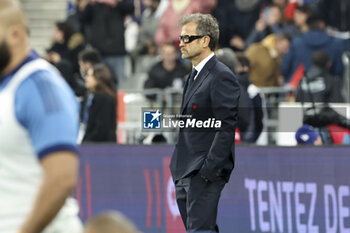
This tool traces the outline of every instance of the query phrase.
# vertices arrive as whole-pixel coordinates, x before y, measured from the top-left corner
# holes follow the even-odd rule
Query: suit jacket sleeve
[[[211,85],[210,92],[212,103],[212,108],[215,120],[221,120],[221,127],[216,130],[215,136],[206,159],[199,173],[210,180],[214,180],[216,176],[215,172],[224,166],[228,157],[232,156],[232,150],[234,143],[235,129],[237,124],[238,114],[238,105],[240,94],[240,90],[237,79],[235,77],[230,71],[225,71],[220,73],[214,77],[214,80]]]

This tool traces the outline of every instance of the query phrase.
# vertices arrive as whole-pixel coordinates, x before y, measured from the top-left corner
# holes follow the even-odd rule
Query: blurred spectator
[[[70,38],[74,33],[74,31],[72,27],[66,23],[62,22],[56,22],[53,33],[52,39],[52,43],[51,47],[47,50],[47,60],[53,63],[57,63],[58,62],[63,58],[67,58],[68,56],[68,42]]]
[[[309,7],[313,10],[314,10],[317,8],[317,4],[319,0],[288,0],[286,6],[281,8],[284,9],[284,18],[287,20],[292,20],[295,12],[296,8],[307,5]]]
[[[134,51],[138,54],[154,54],[155,47],[154,45],[155,35],[161,15],[159,15],[158,11],[159,3],[160,5],[160,0],[143,0],[143,2],[146,8],[143,12],[142,15],[140,28],[140,32],[138,38],[138,42],[137,51]]]
[[[155,56],[157,52],[155,41],[155,35],[161,15],[165,11],[160,6],[160,0],[143,0],[144,7],[146,7],[142,14],[138,37],[137,40],[137,44],[134,50],[130,54],[133,64],[133,72],[136,68],[136,64],[140,64],[139,55],[148,55]]]
[[[294,9],[292,25],[287,25],[285,28],[285,32],[292,36],[292,38],[299,36],[299,35],[308,31],[307,20],[310,15],[311,15],[312,11],[311,7],[307,4],[303,4],[296,7],[295,11]]]
[[[78,62],[77,57],[79,52],[85,47],[85,43],[82,34],[75,32],[71,26],[65,22],[57,22],[54,30],[53,37],[53,41],[51,47],[47,51],[47,60],[54,64],[61,62],[61,60],[67,60],[71,64],[73,72],[78,72],[79,70]]]
[[[341,127],[337,125],[328,125],[325,130],[327,134],[326,135],[328,140],[326,143],[330,144],[341,145],[349,145],[350,143],[350,130],[343,127]]]
[[[158,144],[156,145],[162,144],[166,144],[167,142],[166,137],[165,139],[164,135],[160,134],[156,134],[152,139],[152,144]]]
[[[189,73],[189,69],[183,64],[179,61],[176,47],[170,42],[161,46],[160,51],[160,55],[162,59],[161,61],[154,65],[148,73],[148,78],[145,83],[144,86],[145,89],[152,88],[157,88],[164,89],[168,87],[182,88],[184,84],[184,78],[187,73]],[[147,98],[152,99],[150,100],[155,100],[156,96],[154,95],[147,95]]]
[[[160,46],[166,42],[171,41],[177,45],[179,45],[178,37],[181,33],[181,29],[178,25],[178,22],[181,17],[186,14],[197,13],[210,13],[212,9],[216,6],[218,0],[171,0],[167,8],[163,14],[161,18],[156,32],[155,41],[158,46]]]
[[[256,22],[255,27],[251,32],[245,42],[245,48],[249,47],[252,43],[259,42],[263,40],[264,38],[270,34],[275,33],[273,34],[281,33],[283,30],[282,19],[282,12],[279,6],[275,5],[272,5],[271,7],[265,8],[259,18]]]
[[[84,108],[83,124],[86,126],[85,134],[82,142],[116,142],[116,94],[110,71],[106,65],[98,64],[89,69],[86,76],[86,87],[89,91],[89,95]]]
[[[248,105],[240,105],[240,110],[247,108],[249,111],[249,115],[241,116],[241,118],[248,119],[248,125],[245,130],[239,128],[241,132],[241,137],[243,142],[252,143],[256,142],[261,133],[263,129],[263,99],[259,88],[253,84],[249,81],[249,77],[250,63],[248,58],[242,53],[237,53],[237,64],[235,68],[237,74],[237,78],[241,87],[241,93],[243,92],[247,93],[249,98]],[[238,128],[240,125],[238,122]],[[240,119],[240,112],[239,117]],[[242,99],[242,93],[241,96]]]
[[[303,122],[316,128],[317,129],[322,138],[323,144],[347,144],[349,143],[348,139],[350,134],[350,120],[345,113],[341,114],[327,104],[319,105],[315,105],[313,104],[312,108],[308,108],[303,110]]]
[[[219,0],[217,8],[213,11],[213,15],[217,18],[219,23],[220,31],[219,45],[222,47],[229,47],[229,46],[235,50],[242,50],[246,47],[244,42],[252,30],[259,16],[262,6],[261,1],[257,0]]]
[[[149,145],[154,145],[167,144],[167,139],[165,135],[166,134],[163,134],[155,132],[147,132],[147,134],[144,134],[140,137],[139,142],[140,144]]]
[[[329,73],[329,69],[331,64],[329,59],[326,53],[322,51],[317,51],[319,52],[315,52],[312,58],[312,65],[306,73],[305,77],[300,81],[297,91],[296,96],[296,101],[311,102],[311,101],[324,103],[333,102],[342,102],[344,101],[341,95],[341,79],[333,76]]]
[[[128,54],[132,52],[136,47],[138,42],[137,40],[139,32],[139,27],[138,23],[134,20],[132,16],[126,16],[124,20],[125,30],[124,34],[125,40],[125,47],[126,51]]]
[[[229,15],[228,13],[229,11],[229,5],[233,2],[230,0],[221,0],[217,2],[217,6],[215,7],[211,13],[218,21],[219,27],[220,32],[219,43],[218,42],[220,48],[228,47],[229,45],[229,26],[234,23],[234,21],[228,19]]]
[[[311,7],[307,4],[305,4],[297,7],[294,12],[293,19],[293,20],[295,24],[298,28],[300,32],[306,32],[308,29],[307,20],[310,16],[312,12],[312,11]]]
[[[305,70],[309,69],[311,65],[311,58],[314,52],[321,50],[325,51],[331,60],[331,64],[330,73],[334,75],[341,76],[344,69],[342,61],[343,47],[343,43],[341,40],[328,35],[325,31],[325,24],[319,14],[314,13],[308,18],[307,22],[309,29],[309,31],[293,39],[289,50],[287,54],[283,57],[281,69],[286,82],[288,82],[301,64],[304,66]]]
[[[67,60],[63,59],[57,63],[54,63],[54,66],[58,69],[62,76],[66,81],[74,92],[77,97],[83,97],[85,94],[85,86],[84,81],[80,76],[78,73],[74,73],[70,62]]]
[[[283,83],[283,77],[281,76],[280,67],[282,57],[288,50],[290,43],[290,37],[286,34],[271,34],[261,42],[252,44],[246,51],[246,55],[250,62],[250,71],[249,76],[252,83],[259,87],[281,86]]]
[[[236,131],[236,143],[239,136],[239,142],[254,143],[258,138],[262,131],[263,127],[263,120],[262,97],[259,88],[257,87],[249,81],[249,68],[250,66],[248,58],[243,54],[240,53],[236,54],[229,48],[218,49],[215,53],[218,59],[227,66],[235,73],[240,85],[241,95],[239,100],[239,104],[240,108],[238,114],[238,127]]]
[[[96,216],[89,220],[86,224],[84,233],[140,233],[136,227],[129,219],[125,217],[122,213],[113,211],[109,211],[100,214]]]
[[[318,8],[320,11],[324,19],[326,24],[329,28],[332,35],[345,41],[345,50],[350,51],[350,0],[319,0]]]
[[[101,55],[96,49],[89,47],[87,47],[79,53],[78,58],[79,62],[80,72],[82,78],[85,78],[86,75],[88,70],[92,68],[93,66],[97,64],[102,63],[102,59]],[[113,75],[115,74],[111,71],[112,69],[107,65],[109,64],[105,64],[110,70],[115,87],[116,91],[118,88],[118,79]]]
[[[307,108],[303,110],[304,114],[303,115],[303,122],[310,125],[314,127],[321,128],[327,127],[331,125],[334,125],[350,131],[350,118],[341,114],[327,104],[323,104],[323,105],[312,106],[311,108]],[[324,142],[326,141],[325,139]]]
[[[84,95],[84,89],[85,91],[83,80],[76,74],[79,70],[77,55],[84,47],[84,39],[80,33],[76,33],[71,26],[64,22],[57,22],[54,31],[53,35],[53,39],[51,47],[47,50],[47,54],[46,59],[56,67],[75,93],[76,96],[80,97]]]
[[[88,95],[86,95],[85,79],[88,71],[90,68],[91,70],[93,66],[98,64],[101,63],[102,59],[100,53],[96,50],[90,47],[87,47],[79,53],[78,58],[80,70],[80,76],[83,81],[85,90],[83,97],[84,97],[81,102],[81,106],[85,106],[87,101]],[[83,121],[84,112],[84,108],[81,108],[80,117],[81,121]]]
[[[316,133],[312,126],[308,125],[309,124],[304,124],[303,126],[298,129],[295,135],[295,138],[299,146],[300,145],[322,145],[323,143],[321,137],[318,133]]]
[[[83,29],[79,18],[79,12],[81,12],[85,7],[89,0],[76,0],[76,4],[74,9],[73,7],[73,9],[67,17],[66,22],[67,23],[77,32],[81,32],[84,33],[84,27]]]
[[[100,54],[97,50],[90,47],[88,47],[81,51],[78,56],[80,71],[81,75],[85,78],[86,75],[88,70],[92,68],[95,65],[102,62],[102,58]]]
[[[126,79],[125,74],[125,54],[126,56],[124,31],[125,33],[124,21],[125,15],[132,14],[134,9],[133,4],[125,0],[120,1],[114,0],[95,0],[86,5],[86,6],[80,14],[81,25],[87,28],[86,35],[87,40],[94,48],[98,49],[106,63],[113,69],[114,74],[118,77],[119,81]]]
[[[286,6],[288,2],[288,0],[274,0],[270,1],[273,2],[271,3],[277,6],[281,9],[284,9]]]
[[[236,134],[235,139],[237,143],[237,140],[240,144],[242,141],[242,133],[240,132],[246,132],[249,126],[251,113],[252,105],[249,95],[246,89],[241,84],[240,86],[240,90],[241,94],[239,100],[239,104],[240,108],[238,112],[238,125],[236,129]],[[226,65],[232,72],[236,73],[237,71],[237,67],[239,67],[238,61],[236,55],[231,48],[222,48],[218,49],[215,53],[219,61]]]

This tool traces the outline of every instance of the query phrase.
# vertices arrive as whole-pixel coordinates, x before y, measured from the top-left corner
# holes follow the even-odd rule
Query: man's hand
[[[60,54],[59,54],[56,52],[49,52],[47,55],[47,59],[48,61],[53,63],[56,64],[60,62],[61,61],[61,57]]]
[[[257,21],[255,25],[255,29],[259,32],[260,32],[264,31],[267,25],[266,26],[265,17],[263,13],[262,13]]]
[[[234,36],[230,41],[230,45],[236,48],[243,50],[245,46],[245,43],[243,39],[239,36]]]
[[[279,75],[277,80],[278,86],[283,86],[285,81],[283,76],[281,75]]]

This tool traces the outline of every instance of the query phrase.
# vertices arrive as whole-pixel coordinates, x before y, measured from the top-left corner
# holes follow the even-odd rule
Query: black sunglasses
[[[194,40],[204,37],[204,35],[181,35],[180,37],[179,35],[179,40],[186,44],[189,43],[190,43]]]

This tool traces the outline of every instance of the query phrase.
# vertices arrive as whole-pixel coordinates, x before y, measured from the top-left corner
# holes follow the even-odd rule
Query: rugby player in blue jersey
[[[70,197],[77,181],[78,163],[76,140],[78,129],[78,105],[75,100],[73,93],[63,79],[51,65],[38,57],[36,53],[30,49],[29,32],[26,18],[18,0],[0,0],[0,7],[0,233],[82,233],[82,225],[78,217],[78,207],[76,201]]]

